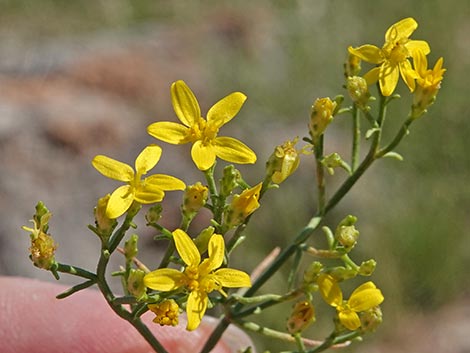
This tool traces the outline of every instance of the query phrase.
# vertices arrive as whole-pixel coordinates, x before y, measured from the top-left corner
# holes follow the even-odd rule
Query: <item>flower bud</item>
[[[382,322],[383,318],[382,316],[382,312],[379,306],[376,306],[366,311],[360,313],[361,326],[361,330],[364,332],[374,332]]]
[[[345,63],[344,64],[344,73],[346,78],[358,75],[360,73],[361,69],[361,59],[357,56],[353,54],[349,53],[348,52],[348,57]]]
[[[362,262],[359,269],[359,274],[363,276],[371,276],[374,271],[376,267],[376,261],[373,259],[369,259],[369,260]]]
[[[278,145],[268,160],[266,164],[266,172],[267,176],[271,176],[272,183],[280,184],[292,174],[298,168],[300,160],[299,153],[305,153],[302,151],[296,150],[295,146],[299,138],[295,138],[294,140],[284,142],[282,145]]]
[[[55,262],[55,250],[57,249],[57,245],[52,237],[44,232],[40,232],[36,238],[31,240],[31,247],[29,248],[31,256],[31,259],[35,266],[42,269],[49,270]]]
[[[226,197],[230,195],[235,188],[239,186],[239,183],[242,179],[239,171],[232,165],[227,165],[223,170],[223,175],[220,181],[220,196]]]
[[[338,266],[338,267],[331,268],[328,272],[328,274],[334,278],[337,282],[340,282],[357,276],[357,271],[351,268],[347,268],[342,266]]]
[[[315,321],[315,311],[313,306],[310,301],[305,300],[305,301],[298,302],[295,304],[291,314],[287,322],[287,328],[290,333],[293,334],[300,332],[307,328],[309,325]]]
[[[157,304],[148,304],[148,308],[156,315],[153,322],[158,324],[162,326],[174,326],[178,325],[179,306],[173,299],[169,299]]]
[[[312,106],[309,127],[309,131],[313,141],[317,140],[324,132],[329,124],[333,118],[333,113],[337,105],[337,103],[333,101],[329,98],[318,98]]]
[[[226,225],[230,228],[237,226],[243,223],[247,217],[253,213],[260,205],[258,201],[260,193],[262,187],[262,183],[259,184],[249,189],[244,190],[240,195],[235,195],[225,215],[225,221]]]
[[[131,261],[137,256],[138,252],[138,247],[137,242],[138,244],[138,235],[136,234],[132,234],[130,238],[126,241],[124,247],[124,251],[125,257],[127,261]]]
[[[194,216],[205,204],[207,200],[208,196],[208,187],[204,186],[199,182],[195,183],[197,184],[191,185],[186,187],[183,198],[182,210],[184,215],[189,216]]]
[[[146,294],[147,289],[145,285],[143,280],[146,273],[140,269],[130,269],[129,275],[127,281],[127,288],[128,292],[132,295],[139,301],[147,299],[147,292]]]
[[[369,91],[367,82],[363,77],[357,76],[347,77],[347,82],[346,87],[352,101],[357,104],[358,107],[364,110],[368,110],[367,104],[371,96]]]
[[[110,219],[106,214],[106,210],[110,196],[108,193],[107,195],[99,199],[94,209],[95,223],[96,229],[98,230],[99,236],[103,239],[108,239],[113,231],[117,224],[116,219]]]
[[[305,271],[304,274],[303,279],[306,284],[316,282],[316,280],[319,274],[323,268],[323,266],[320,262],[316,261],[313,261]]]
[[[22,229],[30,233],[31,244],[30,251],[30,257],[34,265],[45,270],[50,270],[55,263],[55,250],[57,249],[57,245],[52,237],[47,232],[49,227],[48,223],[52,215],[42,202],[38,202],[36,206],[36,211],[31,221],[34,225],[33,228],[22,226]]]
[[[354,247],[356,243],[359,236],[359,232],[354,226],[357,220],[354,216],[349,215],[340,222],[335,231],[335,238],[344,248],[348,252]]]
[[[211,226],[207,228],[206,228],[200,232],[200,233],[194,240],[194,242],[200,254],[202,254],[207,251],[208,247],[208,244],[211,237],[214,234],[215,228]]]
[[[146,222],[147,220],[147,225],[152,225],[157,224],[161,217],[161,212],[162,214],[163,209],[161,204],[156,204],[149,208],[149,209],[145,216]]]

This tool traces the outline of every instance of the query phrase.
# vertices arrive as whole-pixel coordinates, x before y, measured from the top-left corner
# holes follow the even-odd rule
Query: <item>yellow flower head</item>
[[[434,102],[446,69],[442,68],[443,63],[443,59],[442,57],[438,59],[433,69],[428,69],[428,64],[425,54],[419,51],[414,59],[414,63],[415,69],[418,75],[417,82],[417,87],[414,93],[412,111],[412,115],[415,119],[425,113],[427,108]]]
[[[220,128],[234,118],[246,100],[246,96],[239,92],[232,93],[219,101],[208,110],[207,119],[202,118],[198,101],[193,93],[184,81],[180,80],[173,83],[171,89],[172,103],[176,114],[182,124],[171,122],[157,122],[148,126],[147,131],[151,136],[171,144],[178,144],[193,143],[191,154],[193,161],[200,170],[206,170],[213,166],[217,157],[230,162],[242,164],[255,163],[256,155],[250,148],[238,140],[230,137],[221,137],[217,136]]]
[[[323,274],[319,276],[317,281],[323,299],[330,305],[336,308],[339,320],[348,330],[355,330],[361,327],[361,322],[358,313],[366,311],[379,305],[384,299],[383,295],[373,282],[369,281],[361,285],[355,289],[347,301],[343,301],[343,294],[336,280],[331,275]]]
[[[222,287],[236,288],[234,287],[248,287],[252,285],[249,276],[244,272],[238,270],[227,268],[219,268],[223,262],[225,250],[224,238],[218,234],[214,234],[210,239],[208,246],[208,258],[201,261],[201,256],[196,246],[191,238],[182,229],[178,229],[173,232],[173,237],[176,248],[181,258],[186,265],[185,270],[181,272],[175,269],[167,268],[158,269],[147,274],[144,278],[144,284],[149,288],[160,291],[170,291],[184,287],[189,293],[186,309],[188,321],[187,326],[187,330],[193,330],[198,327],[207,308],[208,304],[208,294],[215,290],[219,291],[222,295],[227,296]]]
[[[156,315],[152,322],[162,325],[160,326],[174,326],[178,325],[179,306],[173,299],[169,299],[157,304],[149,304],[148,308]]]
[[[255,186],[251,188],[245,190],[239,195],[235,195],[227,211],[225,219],[226,223],[229,227],[233,227],[240,224],[261,205],[259,203],[260,192],[262,187],[262,183],[260,183]]]
[[[363,60],[378,65],[363,76],[369,84],[379,81],[381,91],[384,96],[390,96],[395,89],[400,75],[411,91],[414,91],[415,87],[416,72],[412,69],[409,57],[415,58],[417,51],[422,51],[426,56],[430,51],[429,44],[425,41],[408,39],[418,26],[417,22],[412,18],[406,18],[390,26],[385,35],[385,42],[382,48],[368,44],[355,48],[349,47],[349,52]]]
[[[129,209],[133,201],[136,201],[143,204],[148,204],[162,201],[165,190],[185,190],[185,184],[180,180],[174,177],[162,174],[154,174],[142,180],[141,177],[154,167],[158,162],[161,156],[162,150],[158,145],[148,145],[137,157],[135,163],[135,171],[127,164],[117,161],[106,156],[100,155],[95,156],[92,161],[93,166],[104,176],[127,183],[116,189],[110,196],[106,209],[106,216],[112,219],[119,217]]]

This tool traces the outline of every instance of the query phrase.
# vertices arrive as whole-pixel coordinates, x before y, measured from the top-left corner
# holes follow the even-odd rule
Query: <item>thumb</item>
[[[59,300],[54,297],[68,288],[62,285],[17,277],[0,277],[0,306],[2,313],[0,323],[0,339],[2,343],[2,353],[24,353],[28,352],[45,353],[59,353],[66,352],[87,353],[96,352],[135,353],[153,352],[151,347],[130,324],[117,316],[108,305],[100,293],[94,290],[83,290],[65,299]],[[205,318],[198,329],[190,332],[185,330],[186,323],[184,315],[180,319],[180,324],[176,327],[162,327],[151,322],[152,314],[147,312],[142,318],[165,348],[171,353],[188,352],[197,352],[203,345],[217,323],[217,320],[209,317]],[[251,345],[249,338],[238,328],[231,326],[224,334],[221,340],[214,349],[212,353],[235,352]]]

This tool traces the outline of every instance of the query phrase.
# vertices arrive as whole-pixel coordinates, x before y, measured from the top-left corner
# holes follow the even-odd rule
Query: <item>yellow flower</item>
[[[102,174],[107,177],[128,183],[116,189],[110,196],[106,209],[106,216],[112,219],[119,217],[129,209],[133,201],[136,201],[143,204],[148,204],[162,201],[165,190],[185,190],[185,184],[180,180],[171,176],[160,174],[155,174],[141,180],[142,175],[144,175],[156,165],[161,157],[162,149],[156,145],[148,145],[137,157],[135,163],[135,173],[131,166],[102,155],[95,156],[92,161],[93,166]]]
[[[415,69],[418,75],[417,82],[417,87],[414,94],[412,110],[412,116],[416,118],[422,115],[431,104],[433,103],[440,88],[441,81],[446,70],[442,68],[443,63],[443,59],[442,57],[438,59],[433,69],[428,69],[428,63],[425,55],[420,50],[414,59],[414,63]]]
[[[358,313],[366,311],[379,305],[384,299],[383,295],[373,282],[369,281],[361,285],[355,289],[347,301],[343,301],[343,294],[338,284],[332,276],[325,274],[321,274],[318,279],[318,283],[321,294],[324,300],[330,305],[336,308],[339,320],[344,326],[350,330],[355,330],[361,327],[361,322]]]
[[[412,18],[406,18],[390,26],[385,35],[385,43],[381,49],[373,45],[368,44],[355,48],[349,47],[349,52],[363,60],[370,63],[379,65],[364,75],[364,77],[369,84],[379,81],[381,91],[384,96],[390,96],[395,89],[400,75],[411,91],[414,91],[415,87],[416,72],[412,69],[409,57],[415,59],[417,51],[422,51],[426,56],[430,51],[429,44],[425,41],[408,39],[418,26],[417,22]]]
[[[219,291],[222,295],[227,296],[222,287],[236,288],[234,287],[247,287],[251,286],[250,278],[246,273],[238,270],[227,268],[219,268],[223,262],[225,250],[224,238],[218,234],[214,234],[210,239],[208,246],[208,258],[201,261],[201,256],[196,246],[190,237],[182,229],[178,229],[173,232],[173,237],[177,251],[186,265],[185,270],[181,272],[175,269],[168,268],[158,269],[147,274],[144,278],[144,284],[149,288],[160,291],[172,291],[183,287],[189,291],[189,295],[186,307],[188,321],[187,326],[187,330],[193,330],[198,327],[207,308],[208,304],[208,294],[215,290]]]
[[[207,120],[201,117],[201,111],[197,100],[193,93],[183,80],[172,83],[171,89],[172,103],[176,114],[182,124],[171,122],[157,122],[148,126],[147,131],[151,136],[171,144],[178,144],[193,143],[191,154],[193,161],[200,170],[206,170],[213,166],[217,157],[230,162],[244,164],[256,162],[256,155],[250,148],[238,140],[230,137],[221,137],[217,136],[219,129],[233,118],[239,112],[247,97],[239,92],[232,93],[219,101],[208,110]]]
[[[240,195],[235,195],[226,213],[225,222],[230,228],[236,226],[240,224],[251,214],[257,209],[258,209],[260,205],[258,201],[259,200],[260,192],[262,187],[262,183],[260,183],[255,186],[249,189],[245,189]]]

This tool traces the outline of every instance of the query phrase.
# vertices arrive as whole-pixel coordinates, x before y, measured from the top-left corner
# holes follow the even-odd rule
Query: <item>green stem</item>
[[[377,150],[376,156],[377,158],[381,158],[383,156],[387,153],[393,150],[409,132],[408,128],[414,120],[415,119],[409,118],[403,123],[403,124],[398,132],[394,138],[390,143],[390,144],[383,148],[378,151]]]
[[[321,135],[315,143],[314,146],[314,152],[316,163],[316,173],[317,187],[318,197],[317,195],[318,203],[318,214],[323,216],[325,212],[326,196],[325,169],[321,162],[323,158],[323,151],[324,135]]]
[[[208,353],[212,351],[212,350],[220,339],[222,335],[228,327],[230,324],[231,320],[230,320],[225,316],[223,316],[219,322],[219,323],[210,336],[201,350],[200,353]]]
[[[175,250],[176,250],[175,244],[173,238],[171,238],[169,243],[164,255],[158,267],[159,269],[168,267],[169,264],[172,256],[173,255]]]
[[[106,270],[110,256],[110,252],[103,246],[97,268],[97,283],[99,288],[108,304],[116,314],[127,321],[132,324],[157,353],[167,353],[169,352],[165,349],[148,328],[140,319],[135,317],[121,305],[114,303],[116,299],[106,280]],[[125,221],[129,221],[127,217]],[[130,218],[129,222],[131,222]]]
[[[354,185],[357,181],[371,165],[377,158],[377,153],[381,138],[382,134],[382,127],[385,119],[386,111],[386,97],[381,96],[380,103],[380,109],[378,118],[377,122],[379,129],[374,135],[367,155],[362,162],[353,173],[350,177],[348,177],[336,192],[331,198],[325,207],[325,213],[332,209],[349,191]]]
[[[352,135],[353,135],[352,145],[351,168],[351,172],[354,172],[357,168],[359,164],[360,152],[360,144],[361,132],[359,115],[359,111],[356,104],[354,104],[352,109],[353,127]]]
[[[63,299],[79,291],[90,287],[96,284],[96,280],[89,280],[74,286],[61,293],[56,296],[57,299]]]
[[[65,264],[57,263],[56,271],[73,275],[88,279],[95,282],[97,281],[97,275],[93,273],[78,267]]]
[[[315,348],[307,351],[306,353],[317,353],[322,352],[335,345],[350,341],[360,336],[360,332],[356,331],[352,331],[354,332],[349,332],[340,336],[337,336],[333,335],[327,338],[322,344]],[[295,353],[301,353],[299,352],[292,352]]]

